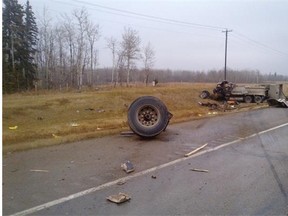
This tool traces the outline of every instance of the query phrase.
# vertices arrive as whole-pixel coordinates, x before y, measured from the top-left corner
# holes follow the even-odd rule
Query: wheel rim
[[[207,94],[203,92],[203,94],[202,92],[200,97],[204,99],[205,97],[206,99]]]
[[[247,103],[251,103],[252,101],[252,97],[250,96],[246,96],[245,99],[246,104]]]
[[[137,118],[140,124],[146,127],[150,127],[156,125],[159,120],[159,110],[152,106],[144,106],[140,108],[138,112],[138,118]]]
[[[256,103],[261,103],[262,99],[260,96],[255,96],[254,100],[255,100]]]

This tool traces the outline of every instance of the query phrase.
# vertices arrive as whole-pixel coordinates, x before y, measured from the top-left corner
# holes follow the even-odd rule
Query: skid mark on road
[[[230,142],[227,142],[223,144],[216,147],[211,147],[206,150],[200,152],[190,156],[191,157],[185,157],[154,167],[134,174],[129,176],[112,181],[80,192],[49,202],[17,213],[10,215],[13,216],[22,216],[32,214],[40,211],[57,205],[78,198],[95,192],[115,185],[119,182],[122,181],[122,182],[126,182],[130,180],[156,171],[176,164],[190,159],[204,154],[210,152],[215,151],[224,147],[229,146],[231,145],[256,136],[259,136],[266,133],[283,127],[288,126],[288,123],[287,123],[253,134],[243,138],[239,138]],[[285,192],[286,198],[287,196]],[[209,147],[209,143],[208,146],[206,147]]]
[[[265,148],[263,143],[262,140],[261,140],[260,144],[263,151],[266,159],[270,167],[271,172],[272,171],[274,178],[276,181],[281,192],[285,198],[287,201],[288,199],[288,198],[285,190],[283,185],[275,168],[271,160],[271,156],[270,156]],[[272,142],[273,144],[273,139]]]

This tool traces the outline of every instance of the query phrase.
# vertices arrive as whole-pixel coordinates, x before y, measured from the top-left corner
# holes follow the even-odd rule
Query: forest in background
[[[70,14],[63,14],[60,19],[56,22],[44,11],[41,19],[36,20],[33,10],[28,0],[25,5],[20,5],[17,0],[3,0],[2,50],[3,74],[3,81],[2,85],[4,93],[9,93],[25,91],[35,89],[80,89],[84,86],[92,87],[97,85],[110,84],[117,86],[128,86],[132,83],[137,83],[141,82],[147,85],[153,81],[162,82],[218,82],[224,79],[224,70],[195,71],[183,70],[155,69],[154,64],[157,59],[157,55],[151,43],[142,44],[139,32],[129,27],[123,29],[121,38],[116,38],[113,36],[105,38],[107,47],[111,52],[111,67],[107,68],[99,68],[99,52],[101,52],[97,46],[97,42],[101,36],[99,25],[91,20],[89,14],[85,8],[79,10],[75,10]],[[284,76],[276,73],[264,74],[256,70],[239,70],[227,69],[227,79],[232,82],[241,83],[261,83],[271,81],[288,81],[288,76]]]

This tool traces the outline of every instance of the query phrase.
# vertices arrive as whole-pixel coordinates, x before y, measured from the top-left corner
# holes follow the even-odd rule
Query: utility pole
[[[226,80],[227,76],[227,71],[226,73],[227,65],[227,46],[228,36],[228,32],[232,32],[232,30],[225,29],[227,30],[221,32],[225,32],[226,37],[225,38],[225,59],[224,74],[224,80]]]

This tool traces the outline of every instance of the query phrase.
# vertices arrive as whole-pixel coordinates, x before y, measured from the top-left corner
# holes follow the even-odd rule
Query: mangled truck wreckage
[[[168,110],[165,104],[158,98],[151,96],[142,96],[132,102],[128,109],[128,124],[132,132],[143,138],[152,138],[158,135],[165,130],[173,116]],[[242,86],[231,83],[227,81],[224,81],[218,84],[211,95],[206,89],[200,94],[200,98],[205,99],[207,98],[224,101],[228,103],[242,101],[249,103],[255,102],[256,103],[262,103],[265,99],[270,106],[276,106],[288,108],[288,102],[286,97],[283,92],[283,84],[268,84],[249,86]],[[201,105],[214,105],[209,103],[203,103],[197,102]]]
[[[257,103],[261,103],[266,100],[270,106],[288,107],[288,102],[286,97],[283,92],[283,84],[276,84],[242,85],[238,85],[227,81],[223,81],[218,83],[214,89],[212,95],[208,90],[201,91],[200,98],[204,99],[208,98],[216,100],[229,101],[233,100],[234,101],[240,101],[248,103],[252,103],[253,102]]]

